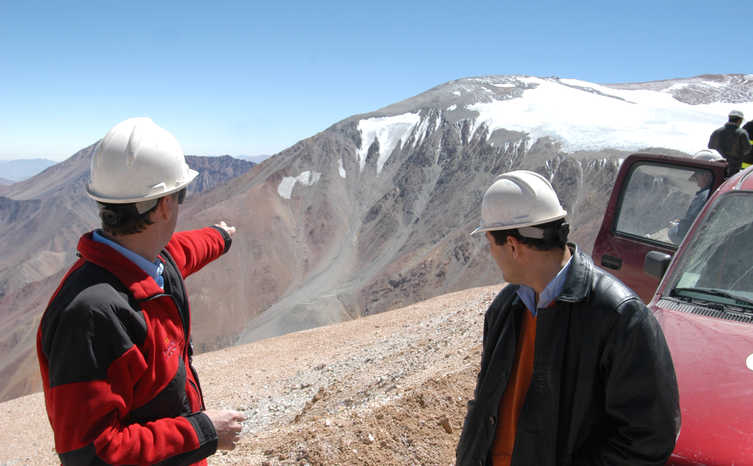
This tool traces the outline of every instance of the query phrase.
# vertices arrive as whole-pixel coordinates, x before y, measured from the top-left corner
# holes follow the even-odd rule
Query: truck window
[[[630,172],[622,198],[616,224],[616,233],[667,244],[676,245],[681,241],[708,198],[713,177],[711,170],[679,166],[662,165],[648,162],[636,164]]]
[[[753,239],[753,192],[733,192],[721,196],[696,230],[685,249],[683,256],[669,278],[670,289],[719,290],[727,292],[733,296],[749,299],[753,299],[753,249],[750,244]],[[727,302],[723,297],[706,297],[706,299]]]

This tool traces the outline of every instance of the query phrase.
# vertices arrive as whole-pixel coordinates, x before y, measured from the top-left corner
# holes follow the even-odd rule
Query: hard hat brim
[[[189,167],[187,173],[188,176],[171,188],[150,195],[131,198],[115,198],[103,196],[92,189],[90,184],[87,184],[86,190],[89,197],[99,202],[110,204],[127,204],[145,201],[164,197],[179,191],[184,188],[194,180],[199,175],[198,171],[194,170]]]

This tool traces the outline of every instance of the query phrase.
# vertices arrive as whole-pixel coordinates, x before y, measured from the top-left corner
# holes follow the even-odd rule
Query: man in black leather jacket
[[[456,453],[458,465],[665,465],[674,447],[680,424],[677,384],[673,364],[662,331],[652,314],[634,293],[615,278],[594,265],[589,257],[567,242],[568,227],[564,220],[566,214],[547,179],[533,172],[517,171],[501,175],[483,196],[481,225],[474,232],[486,232],[491,254],[509,285],[504,287],[486,312],[481,365],[473,400],[469,402],[467,414]]]
[[[744,116],[742,112],[738,110],[732,110],[728,116],[728,122],[722,127],[714,131],[711,135],[707,147],[719,151],[728,162],[727,171],[727,177],[732,176],[741,170],[742,162],[749,163],[753,162],[751,154],[751,145],[748,134],[744,129],[740,128]]]

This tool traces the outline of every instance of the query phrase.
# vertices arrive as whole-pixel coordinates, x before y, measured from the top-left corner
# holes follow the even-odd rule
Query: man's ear
[[[169,204],[172,200],[172,196],[165,196],[160,198],[156,207],[152,212],[150,216],[150,220],[154,222],[163,221],[169,219],[170,213],[170,206]]]
[[[507,241],[511,248],[511,253],[515,259],[519,259],[524,252],[523,245],[516,237],[511,235],[507,237]]]

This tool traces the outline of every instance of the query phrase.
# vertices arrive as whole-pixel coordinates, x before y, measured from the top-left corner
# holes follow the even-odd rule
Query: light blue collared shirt
[[[100,229],[93,232],[93,240],[100,243],[108,245],[142,269],[146,273],[153,278],[159,287],[164,289],[164,279],[163,277],[164,265],[160,259],[156,259],[153,263],[138,254],[107,238],[100,233]]]
[[[540,295],[538,304],[535,301],[535,291],[531,288],[525,285],[520,285],[517,294],[519,297],[535,317],[539,308],[543,309],[549,306],[561,293],[569,267],[572,261],[572,255],[567,263],[547,285]]]

